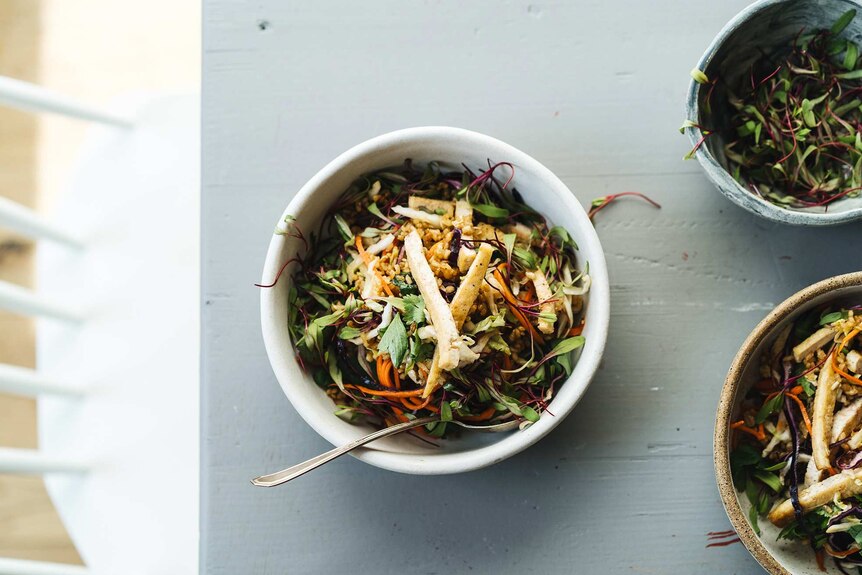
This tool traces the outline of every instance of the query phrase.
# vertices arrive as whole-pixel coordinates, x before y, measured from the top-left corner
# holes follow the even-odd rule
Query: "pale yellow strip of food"
[[[812,456],[818,468],[824,470],[831,467],[830,454],[831,433],[833,420],[833,415],[837,393],[834,384],[836,379],[831,360],[831,354],[826,358],[819,375],[812,410]]]
[[[799,494],[799,502],[804,512],[810,511],[832,501],[836,494],[841,498],[845,498],[862,493],[862,470],[848,470],[830,477],[803,490]],[[769,514],[768,518],[775,525],[781,527],[785,526],[793,520],[795,515],[792,503],[789,499],[776,506]]]
[[[539,308],[541,313],[551,315],[555,314],[555,309],[554,304],[551,300],[553,296],[546,278],[540,268],[526,273],[527,277],[532,281],[536,292],[537,300],[544,303],[540,304]],[[538,330],[546,334],[552,334],[554,331],[554,325],[555,321],[542,318],[539,318],[537,324]]]
[[[411,273],[422,296],[437,336],[437,348],[440,354],[440,367],[447,370],[457,367],[459,360],[458,342],[460,337],[451,312],[447,303],[441,294],[435,277],[425,257],[422,241],[417,232],[413,230],[406,237],[404,241],[405,254]]]
[[[425,198],[420,196],[411,195],[408,199],[408,207],[415,210],[420,210],[424,209],[429,210],[434,214],[439,215],[445,215],[452,217],[455,211],[455,207],[452,201]],[[436,213],[442,211],[442,214]]]
[[[801,363],[808,355],[821,348],[825,345],[833,340],[835,331],[832,327],[825,327],[820,329],[793,348],[793,353],[795,361]]]
[[[467,273],[462,280],[449,307],[456,325],[459,330],[466,319],[470,309],[479,295],[484,278],[487,271],[494,248],[487,244],[482,244],[479,248],[476,256]],[[423,392],[423,397],[427,397],[440,385],[442,378],[442,371],[440,363],[439,352],[435,350],[425,388]]]

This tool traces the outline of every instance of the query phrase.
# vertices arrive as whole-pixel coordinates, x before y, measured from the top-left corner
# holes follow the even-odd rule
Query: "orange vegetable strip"
[[[380,384],[387,388],[392,388],[392,386],[389,377],[389,372],[391,365],[391,361],[382,355],[378,355],[376,362],[376,372]]]
[[[467,421],[484,421],[489,419],[494,416],[497,411],[492,405],[479,414],[475,415],[467,416],[461,416],[460,420],[461,419]]]
[[[752,435],[761,441],[765,439],[765,434],[763,431],[763,423],[756,429],[746,426],[744,421],[741,420],[734,423],[729,426],[733,429],[747,433]]]
[[[418,389],[406,391],[373,390],[362,386],[349,384],[344,386],[346,387],[358,390],[369,395],[373,395],[385,397],[419,397],[422,393],[422,389]]]
[[[839,551],[835,550],[827,544],[825,547],[827,553],[832,556],[838,558],[845,558],[851,555],[860,551],[860,547],[851,548],[845,551]]]
[[[799,407],[805,424],[810,434],[812,428],[810,419],[806,409],[802,401],[795,395],[789,393],[788,397],[796,402]]]
[[[584,328],[584,324],[582,323],[570,329],[568,333],[569,336],[578,336],[582,333]]]
[[[521,325],[531,333],[533,337],[540,345],[544,343],[543,338],[529,320],[518,307],[518,302],[504,278],[501,272],[499,271],[501,267],[505,269],[505,264],[501,264],[494,270],[493,274],[498,283],[500,284],[501,292],[507,305],[518,320]]]
[[[367,253],[362,243],[361,237],[357,235],[355,238],[355,244],[359,253],[366,265],[370,268],[373,260],[371,255]],[[381,283],[384,290],[390,297],[394,297],[394,294],[386,280],[376,268],[374,272]]]
[[[832,366],[835,372],[854,384],[862,386],[862,380],[840,369],[837,364],[837,355],[840,350],[843,349],[852,338],[859,334],[862,329],[856,328],[846,336],[840,345],[832,355]]]

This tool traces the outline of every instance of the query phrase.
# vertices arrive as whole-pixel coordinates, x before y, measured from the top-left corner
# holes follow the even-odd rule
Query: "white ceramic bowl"
[[[588,262],[593,282],[586,306],[585,344],[572,374],[548,407],[554,415],[546,414],[535,424],[525,430],[506,433],[464,433],[458,438],[442,440],[439,447],[430,446],[406,434],[378,441],[352,453],[355,457],[378,467],[411,474],[449,474],[478,469],[498,462],[521,451],[537,441],[557,425],[570,413],[584,393],[598,367],[606,341],[609,321],[609,287],[605,260],[599,240],[584,210],[569,189],[549,170],[527,154],[501,141],[475,132],[450,127],[419,127],[392,132],[361,143],[337,157],[305,184],[281,216],[293,215],[302,230],[315,230],[331,204],[359,176],[375,170],[399,165],[408,157],[419,165],[434,160],[453,166],[463,163],[475,170],[485,166],[488,160],[511,162],[515,167],[513,186],[519,190],[528,204],[546,216],[552,224],[565,226],[579,246],[579,266]],[[335,416],[333,403],[298,365],[289,338],[287,326],[287,292],[290,281],[289,267],[275,288],[261,290],[262,331],[268,355],[278,381],[297,412],[323,437],[334,445],[344,444],[372,431],[372,427],[347,423]],[[269,283],[284,263],[302,248],[298,240],[273,235],[263,270],[263,281]]]

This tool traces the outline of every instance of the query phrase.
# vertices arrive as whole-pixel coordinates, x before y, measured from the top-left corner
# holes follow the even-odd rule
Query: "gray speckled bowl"
[[[725,131],[730,116],[722,84],[737,85],[741,75],[747,74],[751,65],[762,53],[786,49],[801,29],[830,28],[840,15],[852,8],[859,9],[859,13],[842,34],[858,43],[862,42],[862,5],[852,0],[760,0],[739,13],[721,30],[700,59],[697,68],[705,72],[709,78],[720,77],[724,81],[718,83],[711,98],[712,113],[702,113],[698,106],[702,91],[709,87],[692,81],[689,89],[687,105],[687,117],[698,124],[715,131],[698,150],[696,157],[712,181],[721,192],[736,204],[766,219],[789,224],[822,226],[849,222],[862,219],[862,197],[841,199],[830,205],[827,212],[822,208],[781,208],[749,192],[738,183],[726,169],[727,160],[724,154]],[[693,147],[703,134],[698,128],[687,128]]]
[[[714,464],[719,492],[729,519],[744,545],[764,568],[773,575],[823,575],[810,548],[804,543],[776,539],[780,530],[765,519],[760,519],[761,536],[756,535],[748,520],[749,503],[744,494],[738,494],[733,485],[729,459],[731,436],[730,423],[738,417],[740,403],[752,385],[759,379],[759,363],[761,355],[788,324],[810,309],[826,302],[857,303],[862,299],[862,271],[825,279],[798,292],[779,305],[754,328],[733,360],[722,390],[716,416],[714,438]],[[829,560],[828,574],[839,573]]]

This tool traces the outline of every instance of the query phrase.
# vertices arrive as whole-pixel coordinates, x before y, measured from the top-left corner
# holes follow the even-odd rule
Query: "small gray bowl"
[[[717,83],[711,98],[711,113],[701,113],[699,106],[701,91],[710,87],[692,80],[689,90],[687,104],[687,118],[698,124],[714,131],[696,153],[696,157],[715,186],[734,203],[766,219],[787,224],[821,226],[844,223],[862,219],[862,197],[840,199],[830,205],[827,211],[822,208],[781,208],[747,190],[734,179],[727,169],[728,163],[724,153],[729,120],[731,116],[723,84],[738,85],[742,75],[747,74],[752,63],[764,53],[768,54],[787,48],[802,28],[809,30],[821,28],[828,29],[845,11],[856,8],[859,13],[841,35],[860,44],[862,39],[862,5],[852,0],[760,0],[747,7],[726,24],[709,46],[696,66],[710,78],[719,77],[724,80]],[[702,131],[697,128],[687,128],[693,147],[702,137]]]

